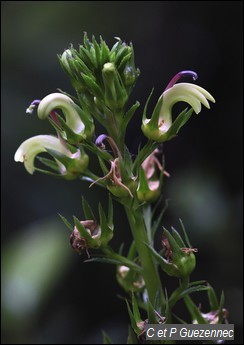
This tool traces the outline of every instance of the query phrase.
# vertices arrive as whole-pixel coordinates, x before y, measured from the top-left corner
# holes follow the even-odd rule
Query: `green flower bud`
[[[111,63],[106,63],[103,67],[102,73],[105,90],[105,95],[104,97],[106,106],[108,106],[111,110],[116,111],[123,109],[128,99],[128,96],[125,88],[121,78],[115,66],[115,64]]]
[[[177,277],[185,277],[190,275],[195,268],[196,264],[196,259],[194,253],[198,250],[194,248],[186,248],[184,243],[181,237],[178,232],[174,229],[172,236],[165,228],[162,241],[163,248],[165,249],[165,260],[164,258],[165,266],[165,270],[169,275]],[[163,266],[162,267],[164,270]]]
[[[131,66],[127,66],[123,72],[123,78],[125,86],[130,86],[134,85],[134,84],[136,81],[138,77],[138,73],[140,72],[136,72]]]

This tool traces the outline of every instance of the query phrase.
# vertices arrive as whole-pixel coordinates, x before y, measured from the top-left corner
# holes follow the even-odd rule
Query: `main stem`
[[[125,209],[134,239],[143,270],[143,276],[150,301],[154,306],[154,302],[158,292],[162,306],[162,310],[166,309],[165,308],[165,298],[164,294],[162,290],[161,283],[155,262],[154,261],[147,246],[149,243],[147,236],[144,222],[142,214],[140,209],[135,210],[132,208],[125,206]]]

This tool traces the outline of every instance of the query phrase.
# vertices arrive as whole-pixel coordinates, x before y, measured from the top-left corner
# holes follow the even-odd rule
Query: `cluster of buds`
[[[103,126],[109,130],[110,126],[109,121],[122,122],[122,118],[125,110],[126,103],[140,73],[135,67],[134,56],[134,52],[132,44],[128,45],[118,38],[111,50],[100,36],[100,43],[93,36],[91,42],[88,38],[86,33],[84,37],[83,45],[80,45],[79,50],[74,49],[72,46],[65,50],[63,54],[59,56],[59,60],[62,67],[68,75],[80,101],[86,103],[93,115]]]

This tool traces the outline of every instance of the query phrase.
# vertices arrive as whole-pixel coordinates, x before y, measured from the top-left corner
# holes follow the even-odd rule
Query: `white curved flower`
[[[189,83],[180,83],[175,85],[167,90],[162,94],[163,100],[162,108],[161,108],[159,116],[159,128],[162,134],[168,130],[172,124],[172,109],[174,105],[179,102],[185,102],[189,104],[193,109],[196,114],[200,113],[201,109],[201,104],[203,104],[206,108],[210,109],[209,101],[215,102],[215,100],[210,93],[203,88],[197,85]]]
[[[32,137],[23,142],[17,150],[13,159],[17,162],[23,162],[27,171],[31,174],[33,174],[35,170],[34,162],[35,158],[39,153],[46,152],[49,150],[56,152],[62,156],[72,159],[79,159],[81,155],[79,150],[73,154],[62,144],[58,138],[50,135],[39,135]],[[55,159],[58,165],[61,174],[66,174],[66,167],[56,159]]]
[[[48,117],[53,110],[57,109],[61,109],[65,117],[67,126],[74,132],[77,134],[83,134],[84,130],[85,130],[85,126],[79,114],[80,108],[75,104],[71,98],[63,94],[59,93],[52,93],[42,99],[38,107],[37,111],[39,119],[44,119]]]
[[[209,101],[215,103],[215,100],[211,94],[203,88],[197,85],[189,83],[172,84],[183,76],[190,75],[195,79],[197,78],[196,73],[191,71],[184,71],[177,74],[171,81],[166,89],[160,97],[155,108],[151,119],[146,118],[146,106],[145,108],[143,118],[142,129],[145,135],[150,139],[161,142],[169,140],[175,136],[183,125],[187,122],[191,115],[192,111],[185,111],[179,114],[175,121],[172,121],[172,109],[175,104],[179,102],[184,102],[188,103],[197,115],[201,110],[202,104],[207,108],[210,109]]]

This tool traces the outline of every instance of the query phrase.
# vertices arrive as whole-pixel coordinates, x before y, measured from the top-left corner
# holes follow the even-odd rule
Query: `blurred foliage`
[[[80,195],[84,194],[89,203],[97,202],[98,192],[79,181],[65,182],[37,174],[31,177],[24,171],[23,166],[12,161],[15,151],[21,142],[31,136],[45,133],[52,134],[49,124],[41,121],[34,115],[26,115],[25,110],[33,99],[41,98],[60,88],[72,94],[69,82],[59,65],[57,57],[71,42],[77,47],[84,31],[97,36],[101,34],[110,46],[116,36],[134,44],[137,65],[142,73],[133,92],[131,101],[139,100],[143,106],[150,90],[154,86],[153,104],[164,89],[171,76],[183,69],[195,70],[199,76],[199,83],[213,94],[217,102],[210,112],[204,111],[183,129],[179,137],[164,147],[166,169],[172,176],[165,183],[165,198],[171,199],[163,225],[177,227],[179,217],[183,219],[193,243],[200,250],[197,257],[199,272],[194,272],[194,279],[206,278],[216,289],[218,293],[225,289],[226,306],[230,313],[230,321],[236,324],[236,343],[241,343],[242,313],[242,220],[242,158],[243,28],[243,3],[239,1],[212,2],[164,1],[127,2],[89,1],[34,1],[2,1],[2,146],[2,299],[2,343],[102,343],[101,328],[117,343],[123,343],[126,338],[128,321],[126,307],[116,296],[120,291],[115,279],[115,272],[113,267],[96,264],[85,265],[74,255],[70,261],[69,233],[63,231],[62,222],[58,220],[57,212],[67,217],[76,216],[82,219]],[[136,153],[138,144],[145,142],[140,129],[142,110],[138,109],[129,127],[127,142],[131,151]],[[120,213],[120,208],[115,208],[115,217],[119,220],[116,225],[115,246],[122,242],[130,243],[129,229]],[[107,193],[99,191],[99,198],[103,205]]]

